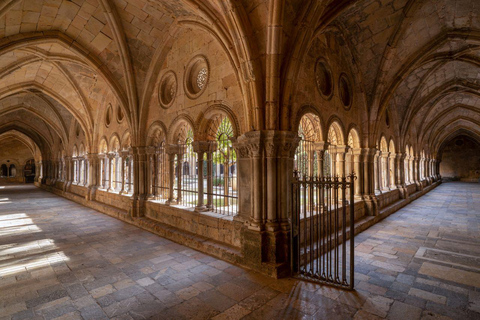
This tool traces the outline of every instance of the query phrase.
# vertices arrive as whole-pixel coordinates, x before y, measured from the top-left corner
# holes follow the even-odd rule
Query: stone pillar
[[[255,131],[249,132],[237,138],[233,145],[237,153],[239,204],[239,213],[237,219],[245,219],[245,226],[242,231],[243,243],[242,251],[246,258],[245,262],[251,267],[276,277],[289,274],[290,270],[290,265],[288,260],[290,244],[289,240],[290,226],[288,221],[291,206],[290,202],[291,182],[293,175],[293,161],[294,153],[299,141],[297,134],[293,132],[268,130],[270,131]]]
[[[395,189],[397,185],[398,173],[399,167],[397,163],[397,155],[393,153],[390,153],[388,160],[389,164],[388,173],[389,171],[389,186],[390,190],[391,190]]]
[[[108,174],[108,181],[106,186],[107,192],[113,191],[112,190],[113,181],[115,173],[114,171],[112,175],[113,162],[115,158],[115,154],[113,153],[108,153],[107,156],[107,164],[108,164],[106,169]]]
[[[152,146],[146,148],[147,157],[148,161],[147,164],[147,198],[150,199],[154,199],[156,198],[156,194],[155,185],[157,185],[156,179],[157,165],[156,152],[156,148]]]
[[[71,186],[71,185],[73,182],[73,158],[71,157],[65,157],[66,161],[67,173],[66,177],[67,179],[67,187]]]
[[[180,153],[177,153],[177,199],[177,203],[181,203],[181,202],[183,198],[182,189],[183,169],[184,151],[183,153],[183,149]]]
[[[88,169],[88,183],[87,185],[89,190],[86,197],[87,200],[91,200],[94,199],[96,190],[97,190],[100,184],[99,173],[99,159],[98,154],[90,153],[86,154],[86,158]]]
[[[382,185],[382,179],[381,160],[381,152],[378,150],[376,150],[375,155],[375,160],[374,160],[376,176],[374,176],[376,186],[375,189],[375,193],[381,193]]]
[[[380,190],[384,191],[388,191],[389,189],[389,179],[390,181],[389,172],[390,174],[389,152],[381,152],[380,161],[381,164],[380,169],[380,176],[379,174],[381,185]]]
[[[34,180],[35,182],[39,182],[40,176],[40,171],[41,161],[37,161],[36,163],[35,161],[35,176]]]
[[[429,174],[430,182],[433,183],[435,181],[433,173],[433,159],[429,159]]]
[[[207,152],[207,202],[206,206],[208,210],[213,210],[213,152],[216,148],[216,144],[212,142],[212,144]]]
[[[180,153],[181,146],[176,144],[171,144],[166,146],[166,153],[168,154],[169,160],[169,196],[167,201],[166,202],[167,205],[173,205],[178,203],[177,199],[174,198],[174,187],[176,174],[175,169],[175,157]],[[178,178],[180,178],[180,173],[181,169],[179,164],[178,169]]]
[[[47,184],[50,182],[50,160],[43,160],[42,162],[43,170],[43,174],[42,183]]]
[[[131,149],[133,156],[133,181],[130,182],[133,184],[132,205],[132,210],[130,214],[133,217],[140,217],[144,216],[145,208],[145,202],[147,198],[147,158],[146,147],[138,146]]]
[[[346,156],[348,151],[348,147],[344,146],[336,146],[335,151],[336,157],[335,155],[337,171],[336,174],[341,178],[346,176],[347,175],[346,168]],[[341,191],[338,194],[338,199],[339,203],[342,203],[343,199],[343,195]],[[350,199],[348,192],[348,190],[346,190],[346,194],[347,202],[349,198]]]
[[[336,173],[339,177],[343,177],[347,174],[346,169],[346,155],[348,151],[348,147],[346,146],[336,146],[335,151],[336,157],[335,155],[336,163]]]
[[[174,190],[175,170],[175,155],[174,153],[172,154],[168,154],[169,160],[169,196],[167,201],[166,204],[173,204],[175,203],[174,196]]]
[[[355,198],[360,199],[363,193],[362,188],[363,174],[363,170],[361,170],[361,165],[362,149],[358,148],[354,148],[352,153],[353,159],[353,173],[355,174],[356,178],[354,182],[355,190],[354,189],[354,194]]]
[[[127,162],[126,160],[128,156],[128,151],[123,150],[123,151],[120,152],[121,164],[121,186],[119,194],[122,194],[126,193],[125,185],[126,183],[126,179],[125,177]]]
[[[401,198],[404,199],[408,197],[408,193],[406,189],[405,167],[405,161],[406,155],[401,153],[397,153],[395,157],[395,162],[396,182],[396,186],[400,193]]]
[[[88,186],[88,177],[89,173],[88,170],[89,168],[88,163],[85,155],[83,158],[84,174],[84,176],[83,181],[84,181],[83,186]]]
[[[423,189],[423,187],[421,183],[420,172],[420,160],[422,160],[418,157],[414,157],[413,160],[414,175],[414,179],[417,189],[417,191],[419,191]]]
[[[55,160],[51,160],[50,164],[51,168],[51,174],[50,179],[51,179],[50,183],[52,186],[55,182],[57,177],[56,170],[56,162]]]
[[[324,165],[324,157],[325,149],[327,148],[328,144],[324,142],[317,142],[314,144],[314,148],[317,155],[317,161],[318,175],[319,177],[323,177],[324,175],[324,169],[323,171]]]
[[[363,198],[365,203],[366,209],[366,214],[372,216],[378,215],[378,200],[375,195],[375,170],[379,171],[378,170],[378,166],[375,164],[378,158],[379,151],[374,148],[367,148],[362,150],[363,174]]]
[[[198,194],[197,205],[195,210],[200,212],[208,210],[206,205],[204,203],[204,177],[203,179],[204,173],[204,154],[210,151],[210,147],[211,143],[207,141],[193,141],[193,150],[197,153],[198,165]],[[223,171],[228,170],[226,167]]]

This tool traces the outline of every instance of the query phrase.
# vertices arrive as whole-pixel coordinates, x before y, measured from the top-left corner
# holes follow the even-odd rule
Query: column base
[[[379,214],[378,201],[377,197],[374,195],[365,195],[363,199],[366,207],[366,211],[367,215],[372,216],[376,216]]]
[[[201,206],[196,206],[195,209],[196,212],[202,212],[211,211],[204,205],[199,205]]]
[[[242,250],[244,258],[244,263],[249,267],[257,271],[272,277],[277,278],[285,277],[291,274],[290,264],[288,260],[289,246],[289,231],[283,231],[270,232],[266,231],[256,231],[245,227],[242,233],[243,241],[243,245]]]

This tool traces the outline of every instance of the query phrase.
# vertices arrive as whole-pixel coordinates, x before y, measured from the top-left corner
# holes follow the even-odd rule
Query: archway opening
[[[458,181],[479,182],[480,178],[480,142],[469,136],[465,135],[460,135],[453,138],[443,145],[439,152],[440,164],[440,173],[444,181]]]

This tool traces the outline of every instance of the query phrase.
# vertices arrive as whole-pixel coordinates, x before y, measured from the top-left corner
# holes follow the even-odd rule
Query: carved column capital
[[[146,153],[149,155],[155,154],[157,152],[157,148],[153,146],[150,146],[146,147]]]
[[[237,153],[238,158],[245,158],[260,157],[262,154],[262,146],[261,131],[252,131],[244,134],[239,137],[233,141],[233,146]]]
[[[192,144],[194,152],[199,153],[214,152],[217,148],[218,143],[215,141],[194,141]]]
[[[255,158],[264,156],[268,158],[280,157],[281,158],[293,158],[296,149],[300,140],[300,139],[296,133],[288,131],[277,131],[269,130],[267,131],[255,131],[249,132],[237,138],[233,143],[235,149],[239,158]]]
[[[170,155],[180,154],[184,154],[185,152],[185,147],[184,145],[176,144],[170,144],[166,146],[166,153]]]

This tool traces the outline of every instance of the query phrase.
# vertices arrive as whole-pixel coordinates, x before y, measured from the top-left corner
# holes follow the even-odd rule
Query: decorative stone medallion
[[[113,115],[113,109],[111,104],[109,104],[106,111],[105,116],[105,126],[108,127],[111,123]]]
[[[320,58],[317,61],[315,67],[315,81],[317,89],[322,96],[327,99],[331,98],[333,91],[333,82],[331,73],[330,69],[324,60]]]
[[[162,77],[160,82],[159,91],[159,99],[161,107],[166,109],[170,107],[175,99],[177,92],[177,81],[175,73],[172,71],[167,71]]]
[[[205,90],[208,84],[210,74],[210,70],[208,62],[206,58],[202,55],[198,55],[191,59],[187,66],[185,70],[184,83],[185,92],[187,96],[191,99],[195,99],[199,97]]]
[[[345,109],[346,110],[350,110],[352,103],[352,93],[350,83],[345,73],[340,74],[339,83],[339,91],[340,99]]]

